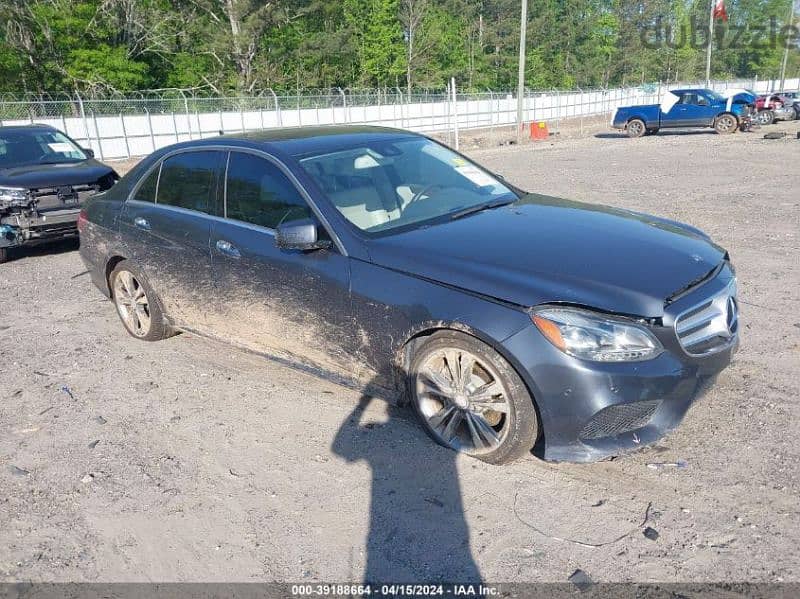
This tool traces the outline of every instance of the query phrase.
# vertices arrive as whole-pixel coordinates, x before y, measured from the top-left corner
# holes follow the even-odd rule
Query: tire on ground
[[[731,134],[737,131],[739,126],[738,119],[732,114],[725,113],[719,116],[714,123],[715,130],[720,134]]]
[[[630,120],[627,124],[627,133],[628,137],[632,138],[636,138],[640,137],[644,135],[647,129],[645,123],[641,119],[635,118]]]
[[[152,288],[141,270],[129,260],[123,260],[117,264],[110,274],[108,283],[111,291],[111,298],[115,305],[119,317],[128,333],[138,339],[146,341],[156,341],[165,339],[176,334],[167,323],[160,299]],[[115,279],[123,272],[129,272],[143,288],[147,298],[150,318],[150,327],[144,334],[138,334],[130,328],[121,315],[115,294]]]
[[[433,334],[416,347],[410,361],[410,383],[411,403],[424,429],[437,443],[441,443],[430,428],[425,416],[421,413],[416,391],[416,382],[420,369],[432,353],[445,348],[458,348],[473,354],[486,362],[495,369],[509,395],[510,413],[509,423],[510,427],[503,440],[497,448],[487,453],[470,454],[474,457],[488,463],[500,465],[511,462],[530,452],[538,439],[540,427],[536,410],[531,396],[525,384],[511,365],[495,350],[475,337],[453,330],[442,330]]]
[[[756,116],[756,120],[758,124],[763,126],[772,124],[774,122],[775,118],[774,112],[770,110],[760,110]]]

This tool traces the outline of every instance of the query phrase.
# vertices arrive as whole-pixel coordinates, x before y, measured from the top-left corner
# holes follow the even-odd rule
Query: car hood
[[[0,168],[0,186],[17,187],[30,189],[63,185],[72,185],[93,182],[102,177],[111,174],[118,178],[114,170],[93,159],[89,159],[80,162],[72,163],[31,165],[4,168]]]
[[[672,221],[634,212],[533,194],[529,194],[512,205],[485,211],[456,220],[369,240],[369,255],[373,263],[476,293],[524,306],[555,302],[583,305],[610,312],[647,317],[661,317],[666,299],[705,277],[726,258],[726,253],[698,229]]]

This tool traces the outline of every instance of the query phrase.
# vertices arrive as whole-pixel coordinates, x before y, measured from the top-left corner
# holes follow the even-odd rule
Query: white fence
[[[61,130],[86,147],[92,148],[100,159],[116,159],[149,154],[156,149],[181,141],[273,127],[294,127],[306,125],[355,124],[373,124],[424,132],[446,132],[471,129],[503,127],[515,124],[517,104],[515,94],[492,92],[457,94],[454,102],[449,92],[404,94],[399,89],[390,94],[340,91],[332,94],[281,97],[274,94],[244,98],[173,98],[169,101],[131,98],[108,100],[50,100],[0,101],[0,126],[35,122],[49,124]],[[706,87],[702,84],[674,84],[612,89],[560,91],[528,91],[524,100],[524,121],[548,121],[556,131],[562,119],[610,114],[617,106],[645,103],[658,103],[666,90],[682,87]],[[776,81],[716,81],[711,85],[716,90],[748,88],[761,93],[774,90]],[[785,89],[798,89],[800,79],[786,80]]]

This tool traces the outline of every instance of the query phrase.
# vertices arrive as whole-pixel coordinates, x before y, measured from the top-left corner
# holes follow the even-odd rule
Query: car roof
[[[38,130],[44,129],[51,130],[56,130],[55,128],[49,125],[45,124],[37,123],[32,124],[18,125],[14,125],[0,126],[0,132],[5,131],[10,131],[31,130],[29,129]]]
[[[378,126],[356,125],[329,125],[327,126],[316,126],[273,128],[246,132],[234,133],[184,142],[165,148],[174,150],[184,148],[223,144],[277,150],[293,156],[301,156],[307,154],[315,154],[358,146],[359,144],[396,139],[422,137],[417,134],[404,130]]]
[[[673,94],[690,93],[696,93],[713,91],[706,88],[683,88],[681,89],[676,89],[670,90]]]

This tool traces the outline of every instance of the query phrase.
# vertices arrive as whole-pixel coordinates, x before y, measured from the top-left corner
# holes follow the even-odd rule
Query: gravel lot
[[[800,392],[800,140],[764,140],[760,133],[725,136],[701,132],[628,140],[612,133],[525,146],[473,150],[474,156],[520,186],[540,192],[650,212],[700,226],[730,251],[739,272],[743,342],[736,361],[678,429],[656,446],[618,460],[590,465],[546,464],[531,457],[506,467],[494,467],[452,453],[430,442],[408,411],[388,405],[274,362],[187,334],[151,345],[126,335],[111,305],[91,285],[73,245],[28,253],[0,267],[0,581],[360,581],[364,575],[393,580],[482,578],[489,581],[564,581],[579,567],[597,581],[800,581],[800,495],[797,403]],[[687,460],[687,468],[649,469],[647,463]],[[770,127],[796,135],[797,123]],[[645,525],[659,532],[656,541],[643,536]]]

